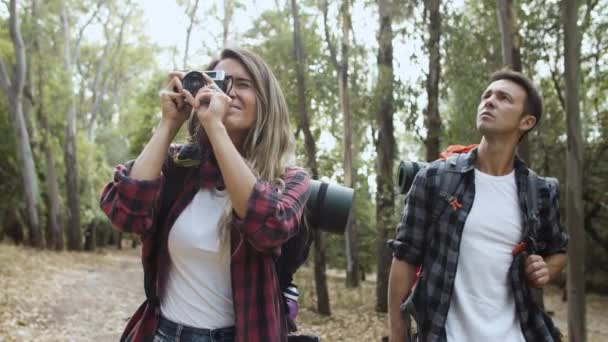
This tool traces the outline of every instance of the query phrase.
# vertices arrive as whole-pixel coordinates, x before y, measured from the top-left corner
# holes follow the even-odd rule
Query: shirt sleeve
[[[309,195],[310,177],[303,169],[295,168],[289,168],[282,178],[285,184],[284,189],[280,190],[277,185],[258,179],[248,202],[247,211],[243,219],[239,219],[233,211],[232,217],[233,226],[242,233],[245,239],[257,250],[271,252],[296,234]]]
[[[415,266],[421,266],[425,250],[425,243],[427,228],[430,223],[429,209],[427,201],[428,196],[427,185],[428,180],[427,175],[428,168],[424,168],[418,172],[414,180],[411,188],[406,197],[405,205],[401,219],[396,229],[396,239],[388,241],[388,245],[392,249],[394,257]]]
[[[540,188],[540,197],[545,204],[541,208],[540,216],[541,226],[539,237],[538,249],[538,253],[543,256],[547,256],[558,253],[566,253],[569,237],[563,225],[560,220],[559,191],[559,187],[556,183],[547,182],[547,187]]]
[[[135,161],[117,165],[115,169],[113,180],[106,185],[103,190],[100,201],[100,207],[110,220],[114,228],[122,232],[133,233],[139,235],[143,235],[151,229],[154,223],[155,213],[160,203],[159,197],[164,181],[164,174],[173,154],[178,150],[178,145],[172,145],[169,150],[159,178],[152,180],[136,180],[131,178],[129,174]]]

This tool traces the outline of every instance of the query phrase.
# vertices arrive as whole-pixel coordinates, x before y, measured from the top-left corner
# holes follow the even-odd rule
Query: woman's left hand
[[[196,113],[201,124],[206,127],[216,124],[221,123],[225,115],[228,111],[232,100],[229,96],[222,91],[209,76],[204,73],[203,74],[208,84],[199,90],[194,98],[186,89],[182,92],[187,102],[190,103],[193,109]]]

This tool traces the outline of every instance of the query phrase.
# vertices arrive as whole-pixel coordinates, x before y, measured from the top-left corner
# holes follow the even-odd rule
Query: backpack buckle
[[[453,211],[456,211],[462,208],[462,204],[460,203],[456,197],[454,197],[454,196],[442,191],[441,193],[440,191],[440,197],[444,198],[450,205],[452,207]]]

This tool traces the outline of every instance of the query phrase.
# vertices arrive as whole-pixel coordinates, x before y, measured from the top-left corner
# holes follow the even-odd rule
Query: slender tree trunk
[[[43,68],[42,63],[38,63],[37,68],[37,73],[38,77],[37,82],[37,116],[42,132],[42,142],[41,146],[45,157],[46,165],[47,207],[47,225],[48,229],[47,248],[51,249],[60,250],[64,249],[63,225],[61,220],[60,197],[55,158],[52,152],[52,146],[49,138],[50,130],[48,124],[47,115],[45,112],[46,107],[44,101],[45,97],[44,92],[45,69]],[[40,61],[43,59],[40,47],[40,28],[37,23],[35,26],[34,45],[35,54]],[[32,0],[32,18],[38,18],[38,0]]]
[[[347,187],[354,188],[356,177],[353,162],[352,114],[349,90],[349,48],[351,27],[350,0],[343,0],[340,9],[342,21],[341,54],[341,61],[338,68],[339,86],[339,93],[341,108],[344,118],[344,128],[343,132],[344,142],[344,182]],[[360,278],[359,273],[359,266],[357,254],[356,221],[355,211],[351,211],[351,218],[345,231],[346,273],[346,287],[358,287]]]
[[[344,119],[344,128],[343,132],[344,146],[344,180],[345,186],[354,188],[356,174],[354,170],[352,134],[353,129],[351,104],[349,92],[349,41],[352,28],[350,10],[350,1],[346,0],[342,1],[340,11],[342,20],[341,55],[341,60],[339,63],[337,58],[336,48],[330,36],[330,30],[328,27],[328,1],[324,0],[322,5],[324,32],[331,59],[338,76],[338,80],[340,104]],[[345,231],[346,277],[346,287],[358,287],[360,278],[360,269],[358,258],[356,228],[356,219],[354,209]]]
[[[298,9],[296,0],[291,0],[291,7],[293,19],[294,33],[294,55],[296,62],[296,79],[298,99],[298,104],[297,119],[299,128],[303,131],[307,157],[307,166],[311,170],[313,179],[318,179],[318,167],[316,161],[316,145],[310,129],[309,118],[307,110],[306,88],[304,70],[304,57],[302,47]],[[311,227],[314,241],[314,263],[315,285],[317,296],[317,309],[320,314],[329,315],[331,314],[329,297],[325,272],[325,254],[323,246],[323,234],[315,227]]]
[[[224,16],[222,20],[223,30],[222,39],[222,43],[224,48],[228,46],[228,39],[233,16],[235,8],[235,0],[224,0],[223,4],[224,6]]]
[[[582,196],[583,166],[583,144],[580,121],[579,98],[579,82],[581,33],[577,22],[579,4],[577,0],[563,0],[564,53],[564,63],[566,92],[567,124],[567,137],[566,173],[567,177],[566,186],[566,220],[570,235],[570,244],[568,250],[568,265],[567,276],[568,298],[568,333],[570,341],[579,342],[586,342],[585,289],[585,247],[584,214],[584,204]]]
[[[80,200],[77,155],[76,130],[76,105],[74,95],[70,93],[70,103],[66,118],[66,126],[64,148],[64,159],[66,170],[66,186],[68,210],[68,250],[82,250],[82,236],[80,224]],[[76,58],[72,59],[72,52],[70,48],[70,43],[69,27],[66,3],[64,1],[63,6],[62,18],[64,39],[64,64],[68,74],[66,88],[72,90],[72,77],[73,63],[76,63]],[[78,51],[78,45],[75,50]]]
[[[441,15],[440,10],[441,0],[429,0],[424,2],[430,19],[429,26],[429,39],[428,43],[429,57],[429,71],[426,84],[428,101],[428,106],[426,112],[427,139],[426,140],[426,161],[432,161],[438,158],[440,151],[440,143],[441,121],[439,110],[439,82],[441,73],[440,60]]]
[[[498,21],[501,34],[501,41],[503,61],[504,66],[516,71],[521,72],[522,66],[520,50],[521,44],[521,38],[518,33],[517,16],[517,8],[514,0],[496,0]],[[520,143],[518,147],[518,155],[531,167],[530,149],[527,135]]]
[[[9,30],[15,54],[16,63],[13,68],[12,80],[10,79],[3,61],[0,57],[0,86],[8,98],[9,113],[16,139],[17,156],[20,165],[26,205],[28,233],[28,244],[41,249],[43,244],[38,211],[38,181],[30,143],[30,139],[23,110],[22,102],[27,70],[25,49],[20,30],[20,22],[18,17],[16,0],[11,0],[9,4]]]
[[[377,162],[377,182],[376,205],[378,240],[377,279],[376,295],[377,299],[376,306],[376,312],[387,312],[387,298],[389,267],[391,262],[391,253],[386,245],[386,241],[389,235],[389,229],[394,226],[393,214],[394,204],[394,190],[393,169],[396,143],[395,143],[393,123],[394,100],[393,96],[394,86],[393,57],[393,48],[392,41],[393,37],[390,1],[386,0],[378,0],[380,30],[378,35],[379,47],[377,59],[378,67],[378,83],[376,89],[376,98],[378,102],[376,112],[376,118],[378,130],[378,136],[376,144]]]
[[[192,30],[196,21],[196,13],[198,8],[199,2],[199,0],[195,0],[194,4],[191,11],[188,13],[189,19],[189,25],[187,29],[186,38],[186,43],[183,61],[183,68],[186,69],[188,68],[188,59],[190,40]]]
[[[9,100],[9,109],[11,120],[17,141],[17,152],[19,163],[21,167],[22,178],[26,203],[28,234],[28,245],[42,249],[43,243],[38,212],[38,185],[35,167],[28,133],[22,108],[22,96],[15,95],[13,94],[14,98]]]

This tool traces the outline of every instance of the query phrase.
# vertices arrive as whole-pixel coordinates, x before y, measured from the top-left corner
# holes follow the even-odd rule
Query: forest
[[[327,286],[332,273],[339,273],[346,289],[361,289],[363,285],[376,313],[386,313],[388,278],[392,255],[385,241],[394,237],[405,199],[397,190],[397,168],[401,160],[433,161],[448,145],[479,143],[480,137],[475,125],[476,107],[492,73],[506,67],[530,76],[543,95],[545,111],[539,126],[520,144],[519,155],[540,175],[559,179],[561,216],[569,233],[568,266],[557,286],[567,300],[568,334],[571,341],[586,341],[587,323],[594,319],[585,315],[585,296],[608,294],[608,62],[608,0],[300,0],[251,1],[239,0],[175,0],[182,16],[166,19],[173,32],[179,32],[181,46],[160,46],[146,29],[145,3],[132,0],[3,0],[0,6],[0,202],[0,248],[36,254],[42,251],[89,256],[138,246],[137,238],[116,232],[98,206],[102,186],[111,180],[116,165],[136,158],[150,138],[160,118],[159,93],[171,70],[200,70],[225,47],[236,46],[251,49],[264,58],[278,78],[287,99],[299,164],[308,168],[314,178],[355,189],[352,217],[344,235],[317,232],[304,273],[311,283],[307,293],[313,312],[329,317],[337,300]],[[0,267],[0,286],[11,276]],[[0,308],[11,300],[8,292],[0,298]],[[186,131],[178,133],[178,142],[187,140]]]

